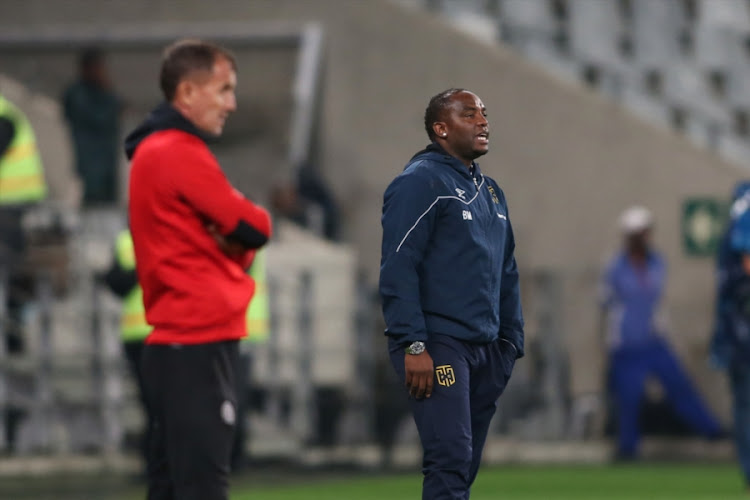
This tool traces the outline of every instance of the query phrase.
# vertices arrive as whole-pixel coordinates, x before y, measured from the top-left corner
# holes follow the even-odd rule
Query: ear
[[[190,79],[184,79],[178,83],[175,94],[175,101],[185,105],[190,105],[194,98],[196,87],[194,82]]]
[[[432,126],[433,131],[438,138],[443,138],[447,136],[447,124],[444,122],[434,122]]]

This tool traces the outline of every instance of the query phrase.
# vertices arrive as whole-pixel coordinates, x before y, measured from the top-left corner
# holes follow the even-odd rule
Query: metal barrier
[[[54,417],[54,399],[52,387],[53,374],[52,365],[54,354],[51,310],[53,297],[51,280],[47,274],[42,274],[38,277],[37,284],[40,318],[40,340],[37,370],[37,380],[34,412],[37,414],[36,419],[40,436],[39,445],[42,449],[49,449],[52,444],[52,424]]]
[[[120,416],[120,411],[122,404],[121,378],[126,375],[122,365],[122,353],[112,348],[112,339],[119,339],[117,320],[118,314],[107,307],[102,298],[108,292],[100,281],[95,279],[92,288],[92,302],[93,306],[92,323],[92,373],[96,397],[95,402],[97,418],[101,423],[102,438],[101,449],[106,454],[115,454],[120,447],[123,432]]]
[[[4,267],[0,267],[0,453],[7,450],[8,443],[6,443],[6,417],[8,409],[7,365],[6,337],[7,300],[7,272]]]
[[[294,432],[300,439],[300,444],[308,441],[316,424],[312,398],[313,390],[313,375],[312,357],[314,351],[312,325],[314,315],[312,301],[312,286],[313,278],[310,272],[303,272],[298,276],[299,282],[299,295],[297,300],[298,312],[298,339],[296,358],[299,376],[297,383],[293,384],[292,389],[291,426]]]

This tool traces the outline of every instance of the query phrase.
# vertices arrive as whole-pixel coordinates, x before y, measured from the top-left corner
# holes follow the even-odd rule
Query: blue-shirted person
[[[383,234],[380,285],[390,356],[395,370],[410,392],[409,400],[423,448],[423,500],[468,500],[471,486],[477,474],[490,422],[517,358],[524,354],[524,337],[514,239],[504,194],[495,181],[482,174],[474,160],[489,151],[489,127],[486,108],[477,95],[463,89],[450,89],[432,97],[425,113],[425,127],[432,144],[414,156],[385,192],[382,220]]]
[[[714,438],[722,434],[721,426],[705,406],[663,336],[664,328],[659,312],[666,279],[666,267],[663,257],[651,247],[650,238],[654,218],[646,207],[635,206],[628,209],[621,215],[620,224],[624,238],[624,249],[615,256],[606,269],[603,280],[603,304],[608,314],[608,330],[610,381],[615,400],[618,426],[617,457],[624,460],[637,458],[640,435],[639,417],[647,377],[654,376],[661,382],[669,401],[676,412],[691,428],[707,437]]]
[[[716,323],[711,345],[711,358],[714,365],[728,372],[734,406],[734,436],[740,464],[746,484],[750,489],[750,182],[740,182],[735,187],[728,225],[720,244],[717,265],[718,270],[717,283]]]

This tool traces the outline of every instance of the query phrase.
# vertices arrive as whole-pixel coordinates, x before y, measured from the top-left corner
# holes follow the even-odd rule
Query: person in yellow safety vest
[[[47,191],[42,165],[33,130],[28,120],[22,111],[0,94],[0,205],[4,206],[15,205],[24,205],[37,202],[45,198]]]
[[[265,256],[262,250],[257,253],[248,272],[255,282],[256,286],[255,293],[246,313],[248,334],[245,340],[254,343],[262,343],[268,339],[270,328],[269,308],[266,285]],[[123,342],[136,341],[143,341],[148,335],[152,328],[146,321],[141,287],[137,286],[137,281],[131,286],[129,291],[123,300],[123,307],[121,319],[121,332]],[[135,272],[135,258],[132,239],[128,231],[122,231],[118,236],[116,244],[116,252],[117,260],[123,269],[129,271]]]
[[[143,459],[144,466],[147,466],[148,448],[150,431],[151,413],[146,396],[143,376],[140,362],[145,340],[152,329],[146,320],[141,287],[138,283],[132,237],[127,229],[119,233],[116,239],[114,257],[111,265],[104,277],[105,282],[113,292],[123,300],[120,321],[121,338],[124,352],[129,368],[137,383],[138,395],[144,414],[145,430],[140,436],[139,448]]]
[[[146,321],[142,290],[137,281],[135,256],[131,234],[127,229],[118,234],[115,245],[115,255],[113,262],[104,279],[109,288],[123,300],[120,323],[123,348],[131,371],[136,378],[140,401],[144,410],[146,422],[151,422],[151,414],[147,404],[141,369],[140,361],[145,340],[152,328]],[[248,272],[256,284],[256,289],[246,314],[248,336],[243,339],[250,343],[260,343],[266,341],[270,332],[269,304],[267,292],[264,250],[259,250]],[[246,435],[244,419],[238,418],[233,455],[233,464],[238,468],[244,457],[244,447]],[[236,373],[240,380],[249,380],[250,353],[246,353],[236,369]],[[246,394],[238,394],[238,416],[243,415],[246,406]],[[145,461],[147,457],[148,425],[142,437],[141,452]],[[244,383],[237,386],[245,389]]]
[[[16,354],[24,350],[24,339],[21,321],[23,307],[33,292],[33,281],[23,266],[26,244],[22,224],[23,215],[31,207],[46,197],[47,189],[34,132],[24,113],[0,94],[0,270],[4,271],[7,289],[6,298],[7,316],[4,320],[6,326],[4,338],[0,338],[9,353]],[[16,430],[21,417],[21,409],[6,407],[3,417],[6,431],[5,439],[10,451],[14,451]]]
[[[253,351],[252,346],[267,341],[270,333],[270,313],[266,274],[265,249],[261,248],[256,253],[248,272],[255,282],[255,292],[246,313],[247,336],[243,340],[240,347],[240,361],[235,371],[236,378],[240,381],[237,385],[238,390],[237,399],[237,417],[230,464],[233,471],[241,469],[247,462],[245,450],[248,437],[248,431],[245,416],[250,403],[251,377],[251,370]]]
[[[265,249],[260,249],[256,254],[252,264],[248,272],[255,282],[255,292],[248,308],[246,317],[248,334],[245,340],[254,343],[262,343],[268,340],[270,332],[270,313],[267,286],[265,255]]]

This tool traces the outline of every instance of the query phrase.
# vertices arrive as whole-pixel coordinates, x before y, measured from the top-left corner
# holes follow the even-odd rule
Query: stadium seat
[[[568,4],[570,19],[569,31],[571,52],[577,58],[588,64],[595,64],[609,67],[620,64],[621,58],[619,44],[623,29],[617,3],[613,2],[592,2],[588,0],[570,0]]]
[[[732,56],[726,49],[734,32],[750,33],[750,14],[747,3],[741,0],[700,0],[697,5],[697,21],[693,32],[695,57],[698,64],[702,69],[711,70],[729,68],[734,62]]]
[[[734,107],[746,108],[750,108],[750,60],[746,46],[750,32],[743,32],[735,30],[725,30],[726,39],[725,53],[732,63],[728,65],[725,72],[726,78],[726,97],[728,104]]]
[[[728,123],[730,119],[728,111],[720,104],[713,94],[707,76],[695,66],[689,63],[678,63],[667,67],[664,73],[664,98],[668,104],[685,108],[707,119]]]
[[[502,0],[499,5],[500,11],[500,29],[503,40],[518,48],[525,53],[529,45],[547,44],[552,45],[559,31],[559,27],[546,0]]]
[[[681,48],[680,39],[685,22],[685,15],[682,3],[678,0],[663,0],[655,2],[651,0],[632,0],[632,20],[630,26],[634,63],[643,70],[652,70],[679,59],[681,55]]]

